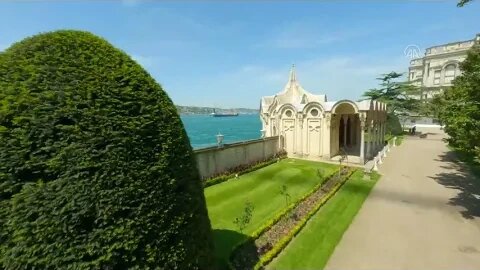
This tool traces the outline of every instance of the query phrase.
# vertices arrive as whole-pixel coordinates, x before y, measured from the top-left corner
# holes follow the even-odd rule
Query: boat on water
[[[234,117],[240,115],[237,113],[220,113],[215,111],[215,108],[213,112],[213,113],[210,114],[214,117]]]

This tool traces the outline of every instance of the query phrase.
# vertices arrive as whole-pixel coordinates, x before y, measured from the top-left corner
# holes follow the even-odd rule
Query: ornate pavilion
[[[260,115],[263,127],[264,137],[279,136],[280,147],[286,150],[290,157],[318,160],[323,159],[334,160],[343,155],[348,155],[348,162],[364,164],[368,160],[374,156],[383,148],[386,129],[386,105],[380,102],[369,100],[357,102],[349,100],[327,101],[326,95],[315,95],[305,90],[298,82],[294,67],[292,67],[287,84],[281,92],[275,95],[262,97],[261,102]]]

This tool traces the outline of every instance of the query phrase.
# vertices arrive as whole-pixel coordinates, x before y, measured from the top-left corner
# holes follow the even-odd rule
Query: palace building
[[[305,90],[298,82],[294,67],[292,67],[288,81],[284,89],[276,95],[261,97],[260,117],[263,127],[262,132],[265,137],[279,136],[280,147],[287,151],[289,157],[318,160],[320,159],[337,160],[342,156],[348,156],[348,162],[363,164],[369,159],[376,155],[378,151],[383,148],[386,129],[386,105],[380,102],[369,100],[357,102],[349,100],[327,101],[326,95],[315,95]]]
[[[480,34],[478,34],[473,39],[465,41],[454,42],[446,44],[438,45],[426,49],[424,56],[410,61],[408,80],[414,85],[420,87],[421,91],[419,95],[415,97],[419,99],[429,99],[442,91],[447,87],[452,86],[452,80],[461,74],[461,70],[459,68],[459,64],[465,60],[468,51],[476,42],[480,42]]]

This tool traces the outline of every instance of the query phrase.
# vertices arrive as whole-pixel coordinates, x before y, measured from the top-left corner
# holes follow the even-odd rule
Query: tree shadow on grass
[[[459,206],[463,208],[460,212],[465,219],[472,219],[476,217],[480,217],[480,178],[474,175],[474,171],[463,163],[459,162],[457,154],[453,151],[446,152],[447,153],[440,155],[437,161],[442,161],[446,165],[441,167],[452,170],[452,172],[439,173],[432,177],[429,177],[435,180],[440,184],[450,188],[459,190],[458,195],[450,199],[449,204],[455,206]]]
[[[213,229],[213,237],[215,249],[216,269],[229,269],[228,264],[229,259],[231,254],[236,246],[241,242],[249,238],[249,236],[232,230],[220,229]],[[251,259],[258,263],[259,257],[256,251],[256,247],[254,246],[252,241],[248,241],[243,247],[255,252],[247,252],[256,258]]]

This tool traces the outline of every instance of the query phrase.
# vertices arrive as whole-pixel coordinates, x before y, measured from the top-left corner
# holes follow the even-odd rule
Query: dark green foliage
[[[106,41],[87,32],[73,31],[57,31],[34,36],[15,44],[0,55],[0,268],[13,269],[141,269],[158,267],[169,269],[210,268],[212,246],[209,221],[202,188],[189,141],[176,110],[168,96],[147,72],[127,55],[115,48]]]
[[[387,108],[388,112],[396,115],[417,110],[419,105],[419,101],[411,97],[411,95],[417,94],[419,90],[418,88],[407,82],[401,81],[403,74],[395,72],[391,72],[387,74],[383,74],[381,78],[377,78],[380,82],[380,88],[372,89],[365,92],[363,96],[369,99],[380,101],[387,104]]]
[[[475,155],[480,159],[480,65],[480,44],[477,44],[471,48],[465,61],[459,66],[463,73],[453,81],[453,86],[445,91],[443,95],[438,97],[436,103],[440,108],[439,113],[440,119],[445,126],[445,130],[449,135],[449,144],[456,148],[468,154]]]
[[[459,0],[458,4],[457,2],[457,7],[462,7],[471,2],[473,0]]]
[[[403,130],[398,116],[407,116],[412,113],[416,114],[422,108],[420,101],[411,97],[419,92],[418,88],[407,82],[401,81],[403,74],[395,72],[389,72],[391,73],[385,74],[380,78],[377,79],[380,81],[380,87],[376,89],[372,89],[365,92],[363,96],[369,99],[380,101],[387,104],[387,134],[398,135],[403,134]]]
[[[387,120],[386,124],[387,134],[398,135],[404,134],[403,133],[403,129],[398,116],[392,113],[388,113],[387,116]]]

